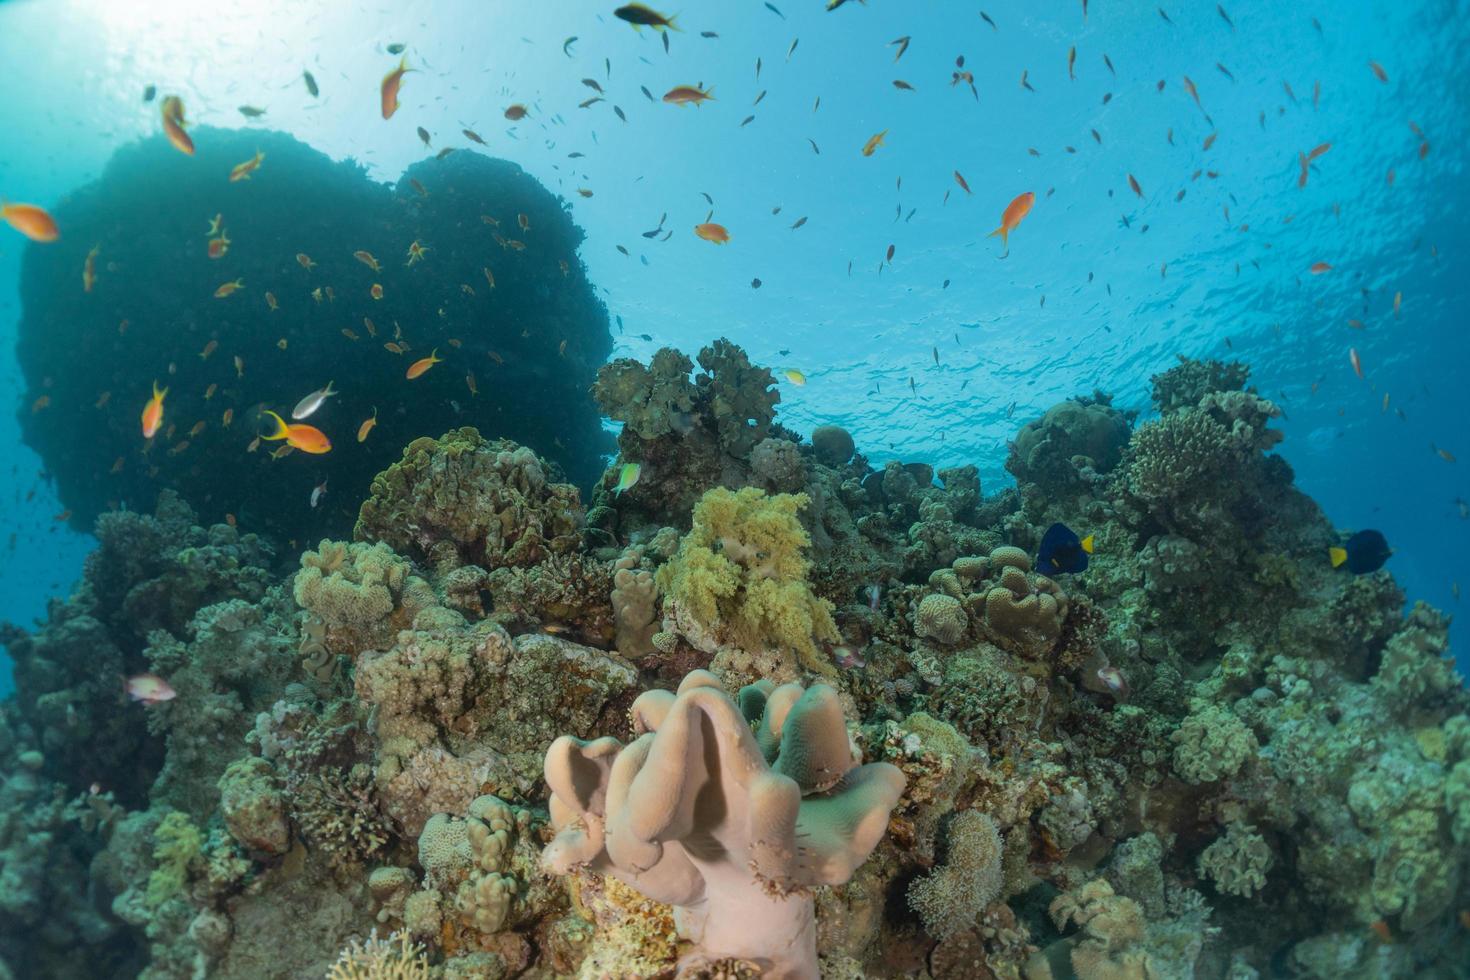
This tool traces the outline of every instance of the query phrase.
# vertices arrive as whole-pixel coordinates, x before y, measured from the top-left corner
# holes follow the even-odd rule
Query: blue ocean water
[[[49,206],[99,173],[114,149],[158,131],[157,105],[141,101],[145,85],[181,95],[198,124],[282,129],[336,159],[355,158],[386,182],[443,145],[466,146],[464,127],[566,198],[587,236],[580,253],[616,318],[615,356],[646,357],[665,344],[691,351],[724,334],[762,363],[805,372],[807,385],[782,384],[781,422],[803,433],[824,422],[848,426],[869,458],[979,464],[987,492],[1005,485],[1006,442],[1020,425],[1060,399],[1100,388],[1146,413],[1149,377],[1183,355],[1246,359],[1255,385],[1283,407],[1281,453],[1339,528],[1379,527],[1396,550],[1389,565],[1408,595],[1457,613],[1470,543],[1466,370],[1470,366],[1466,144],[1470,108],[1469,9],[1462,3],[1126,3],[984,4],[931,3],[713,2],[675,4],[681,33],[636,32],[611,16],[612,4],[441,2],[416,4],[110,3],[0,2],[0,55],[12,70],[0,156],[0,197]],[[21,237],[0,227],[0,399],[0,444],[11,483],[0,509],[0,618],[27,623],[74,582],[91,541],[57,523],[58,502],[15,424],[31,403],[13,358]],[[377,91],[394,42],[408,45],[401,111],[381,120]],[[1037,202],[1005,249],[989,235],[1009,200],[1030,190]],[[657,101],[675,84],[712,86],[714,101],[694,109]],[[691,233],[712,211],[732,240],[716,247]],[[1301,188],[1298,155],[1330,142]],[[501,114],[512,102],[528,105],[531,117],[513,126]],[[243,102],[268,109],[255,124],[237,114]],[[1454,645],[1465,664],[1465,625],[1455,624]],[[880,130],[885,142],[869,157],[859,151]],[[306,93],[301,71],[314,73],[321,96]],[[642,236],[659,225],[675,232],[667,242]]]

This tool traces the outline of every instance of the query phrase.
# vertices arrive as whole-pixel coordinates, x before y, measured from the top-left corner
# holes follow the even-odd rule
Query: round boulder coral
[[[439,439],[419,438],[405,448],[402,460],[374,478],[369,499],[362,504],[355,532],[357,540],[385,542],[397,552],[444,572],[466,564],[488,569],[536,564],[551,555],[576,549],[585,515],[576,486],[555,481],[555,471],[531,450],[508,440],[486,441],[475,428],[467,427],[447,433]]]
[[[811,437],[812,447],[818,461],[826,466],[837,467],[843,465],[852,457],[856,449],[854,440],[850,433],[842,427],[834,425],[823,425],[813,430]]]

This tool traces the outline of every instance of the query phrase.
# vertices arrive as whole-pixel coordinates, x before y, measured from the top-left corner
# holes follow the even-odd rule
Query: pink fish
[[[1122,702],[1127,700],[1131,690],[1127,680],[1119,669],[1110,665],[1098,669],[1095,674],[1098,680],[1118,702]]]
[[[178,694],[167,681],[151,673],[145,673],[128,678],[125,684],[125,690],[131,699],[149,706],[174,699]]]

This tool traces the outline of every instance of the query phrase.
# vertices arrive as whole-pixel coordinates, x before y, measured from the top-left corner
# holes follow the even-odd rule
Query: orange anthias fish
[[[1013,199],[1003,212],[1000,226],[987,237],[1001,236],[1004,247],[1008,248],[1008,234],[1016,228],[1027,215],[1033,206],[1035,198],[1034,192],[1028,191]]]
[[[295,257],[297,262],[305,269],[309,271],[314,268],[316,264],[309,256],[304,253],[297,253]]]
[[[428,357],[422,358],[416,361],[408,368],[405,377],[410,380],[418,378],[429,370],[434,365],[443,361],[437,357],[437,349],[434,349]]]
[[[364,442],[377,423],[377,409],[374,407],[374,413],[370,418],[363,421],[360,426],[357,433],[357,441],[360,443]]]
[[[97,280],[95,268],[96,264],[96,259],[100,249],[100,245],[95,245],[88,253],[84,263],[83,278],[84,292],[90,293],[93,289]]]
[[[1370,60],[1369,65],[1374,74],[1380,82],[1388,82],[1388,76],[1385,69],[1375,61]]]
[[[1127,175],[1129,186],[1140,199],[1144,196],[1139,183],[1131,173]]]
[[[369,292],[371,297],[375,300],[381,300],[384,294],[383,287],[379,284],[374,283],[370,288]]]
[[[404,74],[414,69],[408,68],[405,55],[400,61],[399,66],[385,76],[381,84],[381,110],[382,118],[386,120],[390,119],[399,107],[398,96]]]
[[[365,250],[358,250],[353,253],[355,258],[376,272],[381,270],[378,260],[369,252]]]
[[[886,129],[871,136],[864,145],[861,151],[863,156],[868,157],[872,156],[878,147],[884,145],[884,138],[888,130]]]
[[[528,114],[528,109],[523,105],[518,103],[511,105],[505,109],[503,114],[506,119],[512,121],[518,121],[525,118]]]
[[[53,218],[42,208],[26,204],[11,204],[0,201],[0,217],[21,233],[32,240],[41,243],[55,242],[59,237],[59,231]]]
[[[1363,379],[1364,375],[1360,358],[1358,353],[1355,348],[1350,348],[1349,353],[1350,363],[1354,372],[1359,379]]]
[[[670,89],[661,99],[666,103],[680,105],[694,104],[697,106],[706,101],[713,101],[712,89],[703,89],[698,86],[681,85]]]
[[[155,381],[152,388],[153,394],[143,410],[141,417],[141,427],[144,438],[152,438],[158,431],[162,424],[164,411],[163,404],[168,388],[160,389]]]
[[[227,298],[235,292],[244,287],[244,280],[241,278],[230,282],[223,283],[217,288],[213,294],[214,298]]]
[[[269,309],[274,312],[279,308],[277,299],[273,293],[268,290],[265,294],[265,299]]]
[[[163,128],[170,143],[178,150],[192,156],[195,151],[194,143],[184,129],[187,124],[184,118],[184,107],[181,99],[177,96],[168,96],[162,101],[161,110]]]
[[[956,169],[953,174],[955,180],[960,188],[968,195],[972,194],[971,190],[967,182],[961,173]]]
[[[250,179],[252,173],[258,169],[264,158],[264,153],[257,150],[253,158],[233,167],[229,176],[229,181],[234,182]]]
[[[1312,264],[1309,268],[1310,275],[1319,275],[1329,271],[1334,267],[1325,262],[1320,261]]]
[[[276,422],[276,431],[271,434],[262,434],[261,438],[267,441],[284,440],[288,446],[310,454],[323,454],[329,452],[331,448],[330,440],[323,432],[313,426],[301,423],[287,424],[277,413],[268,410],[264,413]]]
[[[714,222],[706,222],[694,226],[694,232],[701,239],[718,245],[727,244],[730,240],[730,234],[724,226]]]
[[[408,260],[406,265],[411,266],[423,260],[429,248],[423,245],[416,239],[410,245],[407,251]]]
[[[218,237],[211,239],[208,243],[207,254],[210,259],[218,259],[223,257],[228,252],[231,241],[226,234],[222,233]]]

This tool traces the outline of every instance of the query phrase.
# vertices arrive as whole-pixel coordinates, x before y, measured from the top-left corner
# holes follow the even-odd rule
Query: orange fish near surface
[[[230,282],[223,283],[217,288],[213,294],[214,298],[227,298],[235,292],[244,287],[244,280],[241,278]]]
[[[228,252],[231,241],[223,232],[219,237],[209,240],[207,250],[207,254],[210,259],[217,259],[221,258]]]
[[[43,208],[25,204],[12,204],[0,202],[0,217],[21,233],[32,240],[41,243],[55,242],[59,237],[59,231],[53,218]]]
[[[403,75],[413,69],[408,68],[405,55],[400,61],[399,66],[385,76],[381,84],[381,109],[382,119],[389,120],[399,108],[398,95],[402,82]]]
[[[862,155],[866,157],[871,157],[878,147],[884,145],[884,138],[888,130],[886,129],[871,136],[864,145],[861,151]]]
[[[1015,229],[1027,215],[1033,206],[1035,198],[1034,192],[1028,191],[1013,199],[1003,212],[1000,226],[987,237],[993,237],[999,235],[1002,239],[1003,246],[1008,247],[1008,234]]]
[[[93,290],[97,279],[95,269],[97,256],[101,245],[95,245],[88,253],[84,263],[83,278],[84,292],[89,293]]]
[[[153,394],[143,410],[141,417],[141,427],[144,438],[152,438],[161,427],[163,419],[163,402],[169,388],[160,389],[155,381],[152,388]]]
[[[1355,348],[1350,348],[1349,353],[1350,363],[1354,372],[1359,379],[1363,379],[1364,375],[1360,358],[1358,353]]]
[[[176,96],[167,96],[162,102],[161,112],[164,131],[170,143],[178,150],[192,156],[195,151],[194,143],[184,129],[187,124],[184,118],[184,107],[181,99]]]
[[[712,89],[706,90],[697,86],[681,85],[669,90],[661,99],[666,103],[680,105],[693,104],[697,106],[706,101],[713,101]]]
[[[434,349],[428,357],[422,358],[416,361],[408,368],[405,377],[410,380],[418,378],[429,370],[434,365],[443,361],[437,357],[437,349]]]
[[[253,158],[237,165],[232,168],[229,177],[229,182],[236,182],[250,179],[252,173],[258,169],[264,158],[264,153],[257,150]]]
[[[363,421],[358,430],[357,435],[357,441],[360,443],[364,442],[377,423],[377,409],[374,407],[374,412],[371,417]]]
[[[714,222],[706,222],[694,226],[694,232],[701,239],[718,245],[727,244],[730,240],[730,234],[724,226]]]
[[[288,424],[275,412],[268,410],[264,413],[276,422],[276,431],[271,434],[262,434],[261,438],[267,441],[285,440],[287,446],[311,454],[323,454],[329,452],[331,448],[330,440],[322,431],[312,426],[300,423]]]
[[[1333,268],[1330,264],[1320,261],[1312,264],[1309,268],[1309,273],[1313,275],[1320,275],[1331,270]]]

